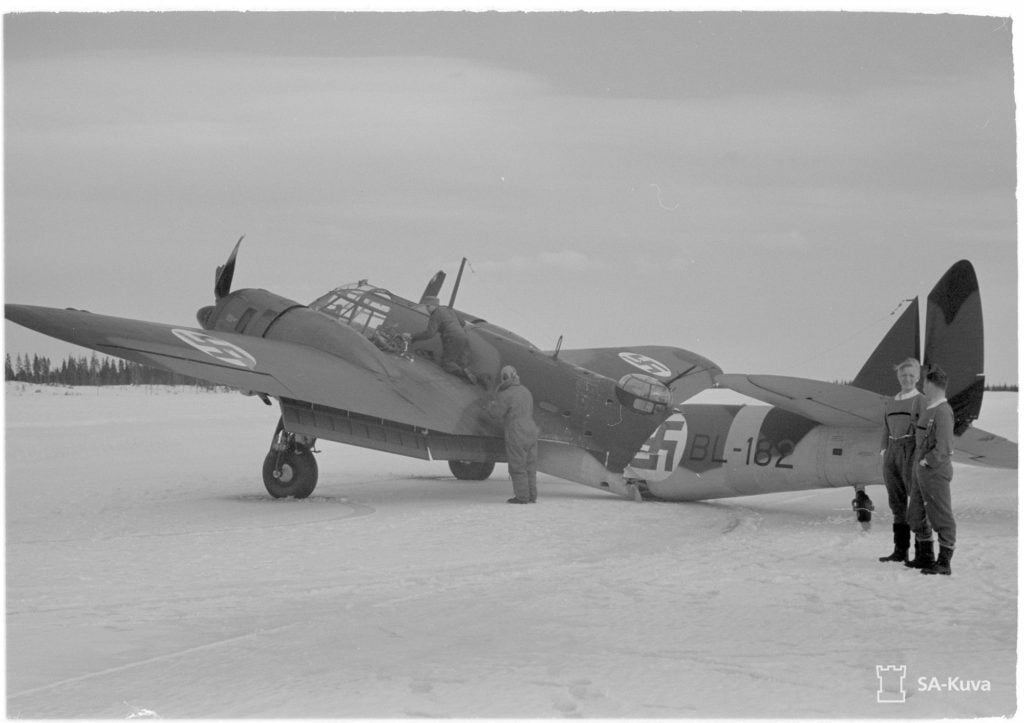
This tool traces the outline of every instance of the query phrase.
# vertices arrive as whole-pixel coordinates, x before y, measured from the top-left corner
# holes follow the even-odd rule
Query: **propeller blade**
[[[233,277],[237,252],[241,243],[244,238],[244,233],[238,240],[226,263],[217,267],[214,292],[216,299],[221,299],[229,293]]]
[[[438,296],[441,288],[445,280],[446,276],[445,272],[440,270],[430,279],[421,296],[420,302],[422,305],[424,298],[432,296]]]

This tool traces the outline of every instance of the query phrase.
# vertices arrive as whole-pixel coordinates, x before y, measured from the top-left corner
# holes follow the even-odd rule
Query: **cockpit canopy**
[[[427,311],[423,305],[398,296],[387,290],[373,285],[366,280],[340,286],[325,294],[310,304],[309,308],[322,313],[338,322],[352,327],[372,339],[375,332],[387,322],[388,329],[396,328],[401,331],[418,331],[422,329]],[[537,348],[527,340],[505,329],[463,312],[456,310],[463,323],[476,329],[496,334],[531,348]],[[411,309],[412,313],[402,311]]]
[[[355,283],[347,284],[336,288],[316,300],[309,305],[311,309],[318,311],[369,336],[384,323],[392,309],[396,306],[411,308],[417,306],[413,302],[399,297],[384,289],[371,285],[365,279]]]

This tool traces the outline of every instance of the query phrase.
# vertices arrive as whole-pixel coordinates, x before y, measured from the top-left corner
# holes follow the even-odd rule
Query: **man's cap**
[[[432,305],[439,306],[440,302],[439,297],[435,296],[426,296],[422,298],[422,303],[425,305]]]

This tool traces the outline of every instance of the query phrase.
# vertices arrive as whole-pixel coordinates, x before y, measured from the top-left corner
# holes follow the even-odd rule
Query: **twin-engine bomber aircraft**
[[[713,362],[688,350],[661,346],[543,351],[514,333],[456,309],[470,341],[470,369],[481,384],[472,384],[441,369],[438,337],[409,345],[404,335],[424,330],[429,320],[425,306],[364,282],[338,287],[307,306],[259,288],[230,291],[240,241],[215,276],[215,304],[196,313],[203,330],[94,314],[86,311],[5,304],[5,317],[23,326],[97,351],[234,388],[280,405],[281,415],[263,466],[263,481],[271,496],[305,498],[314,491],[319,475],[312,448],[319,438],[425,459],[446,460],[457,479],[484,480],[505,457],[501,426],[486,411],[489,389],[502,366],[512,364],[535,399],[535,417],[541,431],[538,468],[541,472],[636,499],[695,500],[801,489],[854,486],[859,519],[870,519],[863,486],[882,482],[879,441],[884,398],[898,391],[892,364],[919,353],[918,305],[915,299],[849,386],[786,377],[727,375]],[[957,418],[957,461],[1016,468],[1016,444],[968,426],[978,415],[983,391],[981,306],[973,267],[963,260],[950,269],[929,296],[924,364],[939,363],[950,376],[949,396]],[[774,406],[683,404],[694,395],[718,384]],[[437,295],[446,277],[441,271],[429,283],[422,297]]]

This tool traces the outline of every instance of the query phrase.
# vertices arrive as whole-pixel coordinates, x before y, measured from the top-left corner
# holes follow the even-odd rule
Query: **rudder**
[[[939,281],[927,297],[924,367],[940,366],[948,376],[946,396],[954,412],[956,434],[960,435],[980,413],[984,389],[983,319],[978,281],[972,264],[965,259],[954,264]]]

